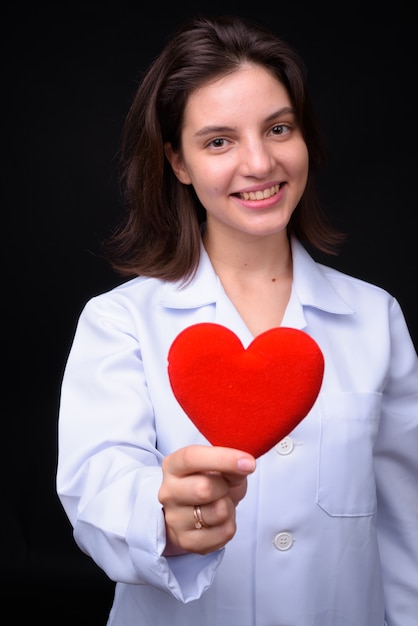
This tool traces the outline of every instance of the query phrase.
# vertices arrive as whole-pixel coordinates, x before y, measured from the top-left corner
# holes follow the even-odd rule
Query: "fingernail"
[[[256,464],[254,459],[246,458],[240,458],[242,459],[238,459],[237,464],[238,469],[245,472],[251,472],[255,470]]]

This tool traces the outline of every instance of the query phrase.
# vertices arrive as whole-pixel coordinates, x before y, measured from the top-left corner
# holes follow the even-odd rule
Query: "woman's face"
[[[304,191],[308,174],[308,150],[297,123],[287,90],[270,72],[258,65],[245,65],[237,71],[204,85],[191,93],[186,105],[181,136],[181,149],[176,153],[166,144],[166,154],[178,179],[184,184],[191,184],[207,212],[207,228],[238,231],[247,235],[264,236],[284,231]]]

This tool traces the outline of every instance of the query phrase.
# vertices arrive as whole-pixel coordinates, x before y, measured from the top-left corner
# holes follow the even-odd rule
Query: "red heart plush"
[[[296,329],[284,327],[273,328],[257,336],[246,349],[236,335],[226,327],[213,323],[201,323],[185,328],[174,340],[168,353],[168,371],[171,387],[180,405],[202,434],[214,445],[232,447],[246,451],[257,457],[266,452],[290,432],[308,413],[316,399],[322,384],[324,365],[323,355],[317,343],[306,333]]]

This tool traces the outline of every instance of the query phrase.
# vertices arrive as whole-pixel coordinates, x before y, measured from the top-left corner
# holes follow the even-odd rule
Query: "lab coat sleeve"
[[[166,558],[162,556],[165,546],[165,527],[162,506],[157,497],[162,477],[161,464],[162,456],[157,449],[152,405],[149,398],[134,318],[118,299],[99,297],[89,301],[81,314],[63,376],[59,414],[58,439],[57,493],[73,527],[75,540],[82,551],[89,555],[112,580],[141,585],[151,585],[170,593],[181,602],[188,602],[201,596],[211,583],[223,555],[223,550],[204,556],[191,554]]]
[[[381,423],[375,449],[375,460],[378,502],[378,514],[377,518],[384,587],[387,626],[415,626],[418,613],[418,365],[416,352],[410,337],[403,315],[397,302],[393,300],[391,310],[391,326],[390,331],[392,352],[387,380],[383,395]]]

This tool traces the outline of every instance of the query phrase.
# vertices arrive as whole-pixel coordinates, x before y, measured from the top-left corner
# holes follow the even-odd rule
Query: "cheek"
[[[288,159],[286,161],[286,165],[284,165],[289,181],[297,194],[301,195],[307,183],[309,170],[309,157],[307,149],[301,150],[296,153],[294,152],[288,155]]]
[[[213,162],[206,163],[201,166],[194,166],[192,170],[189,168],[189,173],[191,178],[192,184],[198,194],[201,193],[207,196],[214,196],[222,192],[223,189],[227,187],[229,179],[228,168],[224,166],[226,165],[221,163],[222,159],[214,159]]]
[[[294,175],[304,179],[305,183],[308,176],[309,164],[309,156],[307,147],[304,142],[300,146],[298,150],[294,153],[293,158],[290,164],[291,171],[295,174]]]

